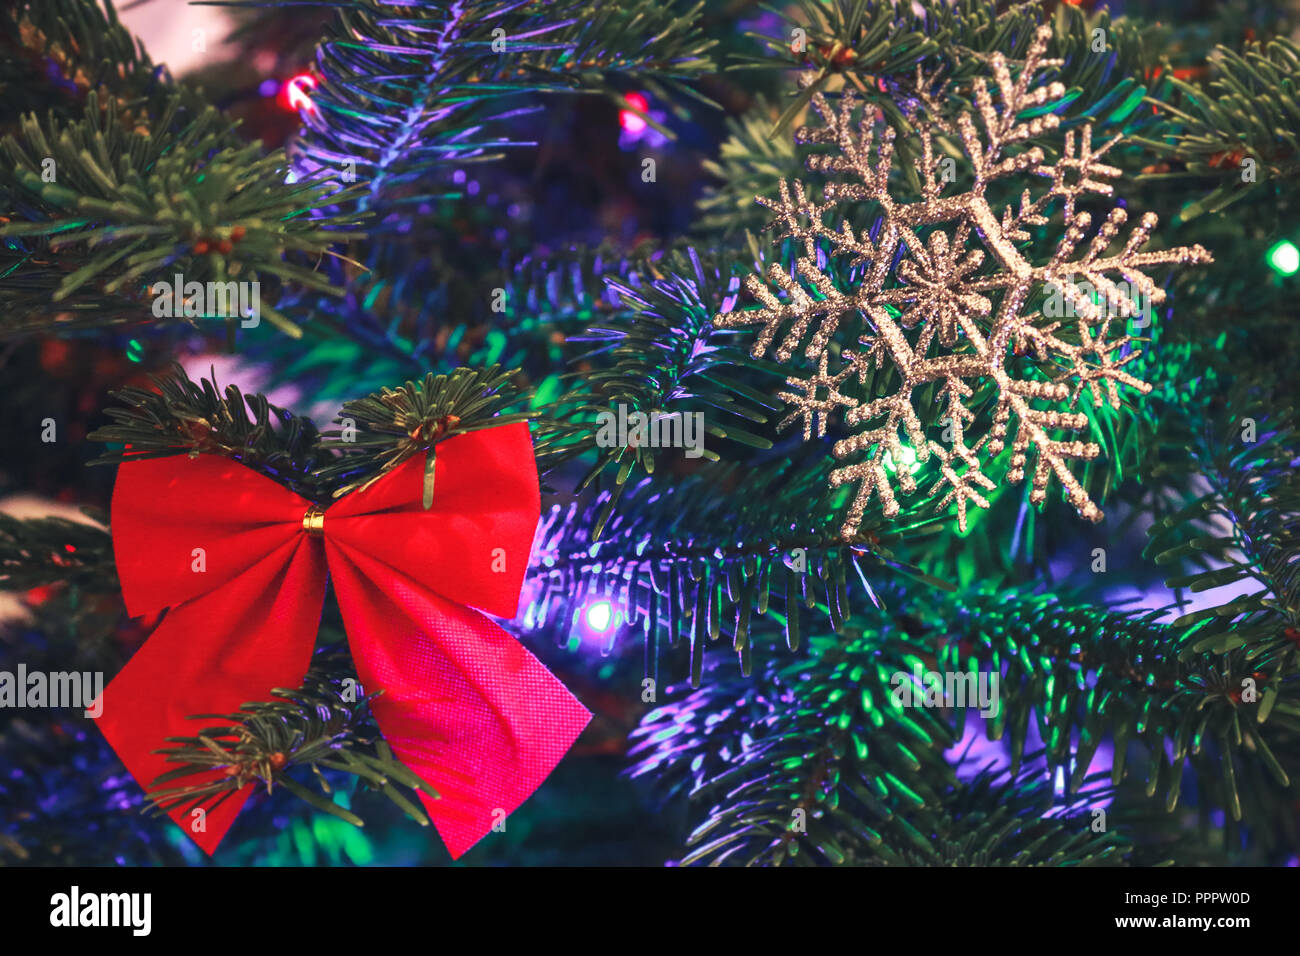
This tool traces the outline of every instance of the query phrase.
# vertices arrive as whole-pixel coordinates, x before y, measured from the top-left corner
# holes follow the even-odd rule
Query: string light
[[[917,459],[917,454],[915,449],[903,444],[900,449],[901,465],[911,474],[915,474],[921,467]],[[889,473],[896,473],[898,466],[894,461],[890,452],[886,451],[884,458],[884,464]]]
[[[602,599],[594,602],[586,608],[584,615],[584,621],[587,628],[597,634],[605,634],[613,624],[614,614],[612,602],[606,599]]]
[[[619,120],[621,127],[630,133],[639,133],[645,130],[647,125],[646,120],[634,110],[625,108],[620,111]],[[649,104],[645,96],[638,92],[632,92],[625,96],[626,101],[642,113],[647,113]]]
[[[1295,244],[1287,240],[1282,240],[1270,248],[1267,253],[1267,262],[1274,271],[1283,276],[1291,276],[1300,271],[1300,251]]]
[[[295,76],[285,83],[282,89],[284,101],[289,109],[297,112],[305,110],[309,113],[315,113],[317,108],[311,99],[309,93],[317,88],[316,78],[309,73],[304,72]]]

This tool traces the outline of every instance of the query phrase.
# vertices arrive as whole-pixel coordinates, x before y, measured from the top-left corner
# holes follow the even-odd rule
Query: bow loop
[[[378,560],[447,599],[506,618],[515,616],[540,509],[540,493],[527,424],[520,423],[462,434],[434,445],[435,465],[433,505],[427,512],[422,506],[423,460],[411,459],[364,490],[342,498],[326,511],[324,530],[326,541],[346,552],[361,553]]]
[[[124,603],[133,617],[173,607],[217,589],[265,559],[283,550],[278,563],[285,563],[296,544],[302,515],[311,502],[234,460],[205,454],[192,459],[182,455],[128,463],[120,468],[112,500],[112,539]]]

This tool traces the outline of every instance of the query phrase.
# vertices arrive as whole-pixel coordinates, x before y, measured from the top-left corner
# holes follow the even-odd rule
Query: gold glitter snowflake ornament
[[[1109,180],[1121,171],[1100,161],[1117,139],[1093,149],[1090,126],[1066,134],[1060,160],[1048,166],[1039,147],[1008,152],[1008,148],[1058,127],[1060,118],[1050,113],[1025,121],[1019,116],[1065,95],[1061,83],[1034,86],[1034,75],[1061,62],[1042,58],[1051,29],[1042,27],[1015,79],[1002,55],[991,57],[993,92],[985,80],[974,83],[975,116],[962,112],[951,125],[935,113],[916,132],[921,151],[921,199],[898,203],[887,190],[894,152],[894,131],[886,126],[877,146],[870,113],[854,126],[855,96],[846,91],[835,109],[821,93],[810,101],[825,125],[798,129],[798,142],[833,146],[837,151],[808,158],[810,171],[846,175],[850,182],[827,182],[822,203],[811,201],[802,184],[781,182],[778,199],[758,199],[775,213],[776,242],[791,238],[803,246],[791,271],[773,262],[764,279],[750,274],[743,286],[761,307],[722,313],[714,319],[719,328],[758,327],[751,354],[763,356],[784,329],[774,355],[788,363],[807,337],[804,355],[818,363],[814,376],[786,379],[791,391],[779,393],[792,407],[782,427],[802,419],[804,439],[824,435],[829,415],[843,408],[845,424],[861,429],[835,444],[831,486],[857,483],[841,535],[854,537],[873,492],[888,518],[900,513],[894,490],[912,494],[917,486],[909,468],[886,468],[894,462],[938,460],[939,478],[930,493],[949,488],[939,506],[956,502],[959,526],[966,530],[968,503],[989,507],[983,493],[997,486],[982,470],[1010,444],[1009,482],[1021,482],[1033,456],[1030,502],[1042,503],[1052,473],[1082,516],[1097,522],[1103,516],[1066,463],[1099,455],[1098,444],[1056,436],[1082,432],[1089,420],[1076,406],[1081,395],[1119,408],[1118,384],[1149,393],[1150,387],[1123,369],[1138,355],[1125,328],[1136,300],[1159,304],[1165,293],[1144,271],[1149,266],[1210,262],[1212,257],[1200,246],[1141,252],[1158,218],[1148,212],[1119,245],[1127,212],[1116,206],[1089,239],[1093,218],[1074,207],[1083,194],[1114,195]],[[959,139],[974,176],[968,191],[945,196],[933,156],[936,129]],[[997,216],[985,196],[993,181],[1027,172],[1050,181],[1036,198],[1025,188],[1017,209],[1008,204]],[[870,201],[878,206],[881,221],[875,238],[842,222],[834,229],[823,220],[843,202]],[[1056,199],[1061,199],[1065,233],[1036,265],[1028,226],[1043,226]],[[945,416],[945,442],[929,439],[915,403],[917,391],[930,392]],[[978,415],[967,405],[976,392],[971,383],[995,388],[991,425],[969,445]],[[1044,290],[1068,302],[1067,319],[1055,320],[1025,305]],[[828,268],[834,256],[862,277],[850,291],[837,287]],[[870,372],[895,369],[898,387],[882,397],[868,393],[879,379]],[[859,334],[856,348],[839,348],[844,334]],[[1100,306],[1084,290],[1090,287],[1106,301]]]

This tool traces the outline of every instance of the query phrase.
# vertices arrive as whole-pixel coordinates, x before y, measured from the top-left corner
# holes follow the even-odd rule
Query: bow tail
[[[104,690],[98,726],[134,778],[147,790],[155,777],[179,766],[154,750],[165,746],[164,737],[193,737],[216,722],[187,719],[193,714],[232,714],[245,703],[267,699],[272,688],[298,688],[309,666],[324,596],[324,575],[318,550],[299,546],[299,535],[240,575],[208,593],[173,608],[140,649]],[[250,783],[197,816],[184,804],[167,813],[207,854],[212,854],[253,789]],[[216,770],[172,780],[160,788],[222,780],[224,772]]]
[[[458,858],[532,794],[554,768],[592,716],[550,671],[512,636],[477,611],[446,600],[387,565],[327,540],[328,563],[364,692],[385,691],[371,704],[381,731],[400,759],[438,792],[439,798],[420,797],[453,859]]]

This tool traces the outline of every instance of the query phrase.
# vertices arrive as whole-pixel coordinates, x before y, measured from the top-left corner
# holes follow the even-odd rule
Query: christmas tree
[[[0,12],[0,378],[5,410],[0,439],[0,862],[7,864],[466,864],[965,866],[1296,865],[1300,846],[1300,442],[1290,402],[1297,358],[1300,10],[1283,0],[1084,2],[977,0],[800,0],[772,5],[674,0],[362,0],[350,3],[19,0]],[[177,51],[182,63],[155,63],[134,31]]]

